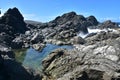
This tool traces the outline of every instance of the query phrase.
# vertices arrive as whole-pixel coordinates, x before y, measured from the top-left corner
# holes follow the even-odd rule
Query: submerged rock
[[[35,50],[40,51],[42,51],[45,46],[45,44],[39,43],[35,44],[32,45],[32,46]]]

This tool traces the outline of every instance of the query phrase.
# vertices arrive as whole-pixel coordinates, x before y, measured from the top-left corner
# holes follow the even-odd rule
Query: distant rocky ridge
[[[12,8],[14,9],[8,9],[8,11],[1,17],[0,18],[0,80],[12,80],[119,80],[120,65],[120,60],[119,62],[120,54],[120,45],[119,47],[120,39],[120,30],[118,24],[114,22],[110,21],[111,20],[101,23],[100,24],[94,16],[85,17],[81,15],[78,15],[74,12],[72,12],[66,13],[61,16],[56,17],[55,19],[49,22],[45,23],[30,21],[24,21],[24,19],[22,15],[17,8]],[[35,73],[37,72],[32,72],[28,69],[26,69],[17,62],[16,61],[14,57],[15,54],[10,50],[13,49],[17,49],[33,47],[37,50],[42,50],[45,46],[46,43],[50,43],[58,45],[72,45],[76,48],[69,50],[59,49],[52,52],[49,56],[44,59],[42,63],[43,67],[43,71],[42,75],[38,74]],[[108,30],[107,32],[103,31],[98,33],[90,34],[85,38],[83,39],[82,37],[78,36],[79,33],[86,34],[88,33],[88,28],[101,29],[106,29],[110,28],[115,30]]]

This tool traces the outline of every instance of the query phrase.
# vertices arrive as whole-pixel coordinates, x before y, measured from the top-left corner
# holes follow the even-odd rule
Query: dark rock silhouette
[[[87,20],[90,24],[90,25],[94,25],[92,26],[97,25],[99,24],[99,23],[95,17],[94,16],[90,16],[86,18]]]
[[[8,10],[0,19],[0,32],[5,32],[11,35],[13,35],[17,33],[24,33],[27,29],[26,25],[24,21],[24,19],[22,15],[17,8],[13,8],[12,10],[11,8],[9,9]]]
[[[26,28],[26,22],[25,24],[24,19],[22,15],[16,7],[14,8],[11,9],[11,8],[7,10],[5,14],[0,18],[0,44],[3,43],[9,46],[13,45],[11,43],[12,41],[15,37],[21,35],[19,34],[24,34],[26,30],[28,30],[27,26]]]

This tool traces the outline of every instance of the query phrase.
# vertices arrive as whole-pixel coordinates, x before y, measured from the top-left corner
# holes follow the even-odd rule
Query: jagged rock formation
[[[29,28],[32,29],[36,30],[37,28],[37,31],[42,32],[43,35],[45,39],[48,39],[44,41],[46,41],[50,42],[54,44],[61,44],[59,45],[63,44],[61,45],[67,44],[71,44],[71,42],[69,42],[72,38],[78,35],[78,33],[82,33],[84,34],[88,33],[87,27],[92,26],[94,26],[98,24],[99,23],[95,17],[94,16],[90,16],[86,18],[84,16],[80,15],[78,15],[74,12],[68,12],[70,13],[66,13],[61,16],[56,17],[54,20],[47,23],[39,23],[35,24],[31,23],[31,25],[29,22],[27,23]],[[36,25],[36,29],[35,27]],[[51,40],[52,38],[52,42]]]
[[[42,65],[43,63],[43,70],[45,74],[45,76],[43,80],[47,78],[47,80],[84,80],[119,80],[120,78],[120,71],[119,73],[120,67],[120,45],[120,31],[118,30],[114,31],[108,32],[102,32],[98,33],[95,35],[88,37],[85,39],[86,43],[81,45],[82,44],[75,44],[75,49],[70,50],[66,50],[60,49],[56,50],[49,54],[49,56],[44,59]]]
[[[26,22],[25,24],[24,19],[22,15],[17,8],[12,8],[14,9],[9,8],[11,9],[7,9],[9,10],[7,11],[6,12],[1,18],[0,16],[0,40],[1,38],[0,43],[1,45],[3,43],[9,46],[11,46],[11,43],[12,41],[15,37],[20,35],[21,33],[24,34],[26,30],[28,30],[27,26],[26,28]]]
[[[22,15],[17,8],[12,8],[14,9],[8,9],[8,10],[0,19],[0,25],[1,23],[0,28],[0,32],[3,32],[14,35],[14,34],[19,33],[25,33],[25,32],[27,29],[26,25],[24,21],[24,19]]]
[[[59,49],[54,51],[47,57],[43,60],[43,80],[119,80],[120,72],[120,41],[120,31],[117,24],[113,22],[109,21],[100,24],[94,16],[90,16],[86,18],[82,15],[78,15],[74,12],[67,13],[57,17],[56,19],[47,23],[36,23],[32,22],[28,23],[30,21],[26,22],[25,24],[23,17],[17,8],[12,8],[14,9],[9,9],[0,19],[0,72],[0,80],[41,80],[42,77],[38,75],[35,76],[36,73],[31,71],[31,74],[29,73],[30,71],[24,68],[17,62],[16,61],[14,57],[14,53],[7,48],[6,49],[6,45],[14,49],[33,46],[36,50],[42,50],[41,47],[43,48],[45,43],[51,43],[59,45],[71,44],[76,47],[74,49],[70,50]],[[84,39],[78,36],[77,36],[80,32],[84,34],[88,33],[87,27],[94,28],[116,28],[116,30],[106,32],[102,32],[89,35]],[[27,23],[27,27],[26,28],[26,23]]]

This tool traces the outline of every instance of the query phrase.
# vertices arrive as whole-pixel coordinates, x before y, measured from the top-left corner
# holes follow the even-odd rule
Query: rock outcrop
[[[119,73],[120,67],[120,45],[119,47],[120,41],[120,31],[118,30],[109,32],[101,32],[87,38],[85,38],[86,43],[81,45],[82,44],[75,44],[75,49],[70,50],[66,50],[60,49],[56,50],[49,54],[47,58],[44,59],[42,65],[43,63],[43,71],[45,74],[44,78],[42,79],[53,80],[119,80],[120,78],[120,71]]]
[[[113,22],[109,21],[107,21],[103,23],[99,23],[95,17],[94,16],[90,16],[86,18],[82,15],[78,15],[74,12],[67,13],[57,17],[56,19],[47,23],[31,22],[29,21],[25,23],[22,15],[17,8],[12,8],[14,9],[10,9],[1,17],[0,18],[0,80],[53,80],[120,80],[120,31],[117,24]],[[73,49],[69,50],[62,49],[58,49],[52,52],[44,59],[42,63],[43,67],[43,71],[42,75],[38,74],[30,69],[25,68],[19,63],[15,60],[15,54],[9,49],[16,49],[27,48],[31,46],[35,49],[41,51],[44,47],[46,43],[50,43],[58,45],[71,45],[71,43],[74,47]],[[92,33],[85,38],[84,39],[77,34],[81,33],[86,34],[88,33],[87,27],[92,28],[98,28],[103,29],[114,28],[113,30],[103,31],[102,31],[98,33]]]
[[[0,28],[0,32],[6,32],[4,33],[8,32],[6,33],[11,34],[13,35],[17,33],[24,33],[27,29],[26,25],[24,21],[24,19],[22,15],[17,8],[13,8],[12,10],[11,8],[9,9],[8,10],[0,19],[0,24],[1,24]]]
[[[92,26],[94,26],[98,24],[99,23],[94,16],[91,16],[87,18],[83,17],[85,16],[79,15],[78,15],[74,12],[70,12],[65,14],[64,14],[61,16],[56,17],[54,20],[47,23],[41,23],[37,24],[36,29],[42,31],[43,36],[47,39],[54,39],[66,42],[68,41],[79,33],[80,33],[80,32],[84,34],[88,33],[87,27]],[[36,25],[32,23],[31,25],[34,25],[30,27],[32,27],[32,29],[36,27],[33,27]],[[30,25],[29,22],[28,24]]]
[[[94,16],[90,16],[86,18],[87,20],[91,25],[89,26],[97,26],[99,23],[95,17]]]
[[[22,15],[17,8],[12,8],[14,9],[9,8],[11,9],[7,9],[9,10],[7,11],[6,12],[1,18],[0,16],[0,44],[2,44],[2,43],[7,45],[11,47],[12,44],[11,43],[13,39],[17,36],[21,35],[19,34],[24,34],[26,30],[28,30],[27,26],[26,28],[26,22],[25,24],[24,19]]]
[[[8,47],[0,45],[0,80],[41,80],[41,79],[40,75],[36,75],[32,74],[32,71],[30,74],[30,71],[24,68],[20,63],[16,62],[15,57],[15,55]]]
[[[118,28],[119,27],[117,23],[110,21],[112,20],[108,20],[104,22],[100,25],[101,30],[102,29],[107,28]]]

